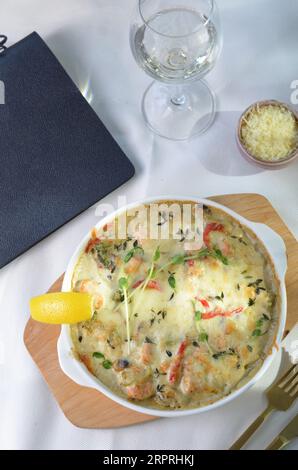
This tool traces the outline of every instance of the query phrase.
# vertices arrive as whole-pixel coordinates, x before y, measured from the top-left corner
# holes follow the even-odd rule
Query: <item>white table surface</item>
[[[235,125],[240,112],[252,102],[264,98],[274,98],[290,102],[291,82],[298,78],[297,58],[298,30],[297,26],[298,8],[297,0],[218,0],[222,20],[224,43],[222,55],[207,80],[216,92],[218,99],[218,115],[213,127],[204,135],[190,142],[174,143],[153,135],[145,126],[140,113],[141,96],[150,79],[136,65],[129,50],[128,35],[130,15],[136,0],[10,0],[1,2],[0,33],[7,34],[10,45],[34,30],[41,34],[81,90],[87,92],[91,105],[135,165],[137,176],[104,200],[117,205],[117,196],[125,194],[129,202],[144,196],[171,193],[204,196],[227,193],[254,192],[266,195],[297,237],[298,231],[298,161],[290,167],[276,171],[262,171],[241,159],[235,143]],[[0,447],[10,449],[141,449],[215,449],[228,448],[235,438],[264,408],[266,400],[260,388],[255,387],[234,402],[212,412],[181,419],[163,420],[119,430],[88,430],[78,429],[68,422],[60,410],[24,346],[22,336],[28,317],[28,299],[45,291],[63,271],[76,245],[89,228],[97,221],[94,206],[0,271],[1,330],[0,334]],[[249,448],[261,448],[270,441],[295,413],[293,409],[284,414],[277,413],[271,418],[266,428],[250,443]]]

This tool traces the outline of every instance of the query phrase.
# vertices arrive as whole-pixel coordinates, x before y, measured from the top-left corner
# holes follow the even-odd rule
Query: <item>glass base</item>
[[[184,85],[168,85],[158,82],[153,82],[148,88],[143,96],[142,107],[144,118],[147,124],[152,131],[161,136],[173,140],[186,140],[203,133],[207,130],[214,121],[215,113],[215,96],[211,90],[205,82],[203,80]]]

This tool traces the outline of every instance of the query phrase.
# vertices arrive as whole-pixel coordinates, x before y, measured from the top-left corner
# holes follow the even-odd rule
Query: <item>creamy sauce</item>
[[[184,252],[182,243],[178,240],[143,240],[135,237],[119,240],[105,240],[103,234],[93,233],[84,253],[80,257],[73,274],[72,289],[78,291],[88,291],[94,295],[96,309],[92,320],[71,326],[71,334],[76,355],[96,377],[118,394],[146,406],[175,409],[196,407],[211,403],[228,394],[240,385],[259,368],[273,343],[278,322],[279,289],[270,260],[261,243],[246,229],[225,213],[213,208],[204,208],[204,239],[208,246],[202,246],[205,255],[192,260],[184,259],[171,263],[178,255],[187,257],[196,256],[198,252]],[[126,278],[128,302],[124,302],[124,291],[118,286],[121,278]],[[148,280],[148,273],[154,265],[154,275]],[[128,312],[129,318],[129,329],[126,320]]]

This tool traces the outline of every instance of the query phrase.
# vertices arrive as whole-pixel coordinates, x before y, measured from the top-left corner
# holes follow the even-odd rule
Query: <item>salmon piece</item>
[[[155,394],[155,390],[152,379],[149,380],[145,382],[132,385],[133,386],[126,387],[126,391],[128,398],[139,400],[143,400],[149,398]]]
[[[162,373],[166,373],[168,370],[170,365],[170,361],[163,361],[160,365],[159,369]]]
[[[150,343],[144,343],[141,350],[141,361],[146,365],[150,365],[148,364],[152,363],[154,351],[154,345]]]
[[[141,265],[143,261],[144,260],[140,257],[137,257],[135,256],[131,258],[126,265],[124,270],[126,273],[127,274],[131,274],[137,272]]]
[[[204,244],[209,248],[211,247],[210,234],[212,231],[223,232],[224,230],[224,226],[221,224],[216,222],[212,222],[207,224],[204,230],[203,237]]]
[[[95,309],[99,309],[103,306],[104,302],[104,301],[103,297],[99,294],[93,293],[95,292],[97,288],[97,284],[95,281],[89,280],[85,280],[79,281],[78,285],[76,285],[76,289],[80,292],[92,294],[94,297],[94,305]]]
[[[92,363],[91,359],[88,355],[84,354],[79,354],[79,358],[84,364],[90,373],[93,373]]]
[[[235,323],[231,320],[228,319],[226,323],[225,332],[225,333],[229,335],[230,334],[234,332],[236,328],[235,327]]]
[[[175,356],[172,361],[170,366],[168,376],[168,380],[171,384],[175,384],[178,380],[180,376],[181,372],[182,364],[184,358],[185,352],[185,350],[188,344],[186,340],[182,341]]]

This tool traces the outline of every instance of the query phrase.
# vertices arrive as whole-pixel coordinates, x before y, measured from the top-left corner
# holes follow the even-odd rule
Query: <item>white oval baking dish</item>
[[[72,353],[72,347],[73,347],[68,325],[63,325],[60,334],[57,345],[58,355],[60,366],[64,373],[77,383],[83,386],[94,388],[119,404],[136,411],[143,413],[161,417],[174,417],[190,415],[214,409],[231,401],[255,384],[265,373],[272,362],[281,342],[286,320],[287,303],[286,298],[285,277],[287,266],[286,249],[282,238],[266,225],[261,223],[254,223],[244,218],[228,208],[210,200],[191,197],[168,196],[163,196],[148,198],[126,206],[110,214],[101,220],[96,226],[97,228],[102,226],[121,213],[140,204],[148,204],[154,202],[169,200],[174,201],[190,201],[203,204],[220,209],[228,214],[252,231],[263,244],[271,257],[280,285],[280,298],[281,296],[279,325],[277,332],[275,344],[271,352],[266,358],[257,373],[242,386],[223,398],[211,404],[196,408],[181,410],[163,410],[141,406],[119,396],[112,391],[87,370],[83,363],[77,360]],[[66,270],[62,287],[62,291],[70,291],[73,271],[79,257],[90,237],[89,231],[80,242],[70,260]]]

